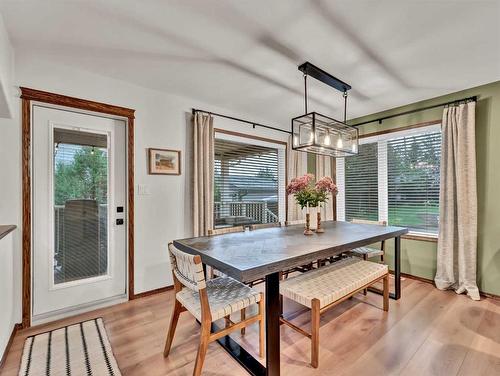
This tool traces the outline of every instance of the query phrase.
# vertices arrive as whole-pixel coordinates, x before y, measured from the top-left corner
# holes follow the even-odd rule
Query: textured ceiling
[[[0,1],[0,9],[15,50],[51,59],[88,71],[128,81],[142,86],[190,97],[288,127],[290,118],[303,113],[303,81],[297,65],[308,60],[352,85],[348,114],[351,118],[460,90],[500,79],[500,1],[463,1],[404,1],[250,0],[112,1]],[[342,116],[342,94],[314,80],[309,80],[310,108],[338,118]]]

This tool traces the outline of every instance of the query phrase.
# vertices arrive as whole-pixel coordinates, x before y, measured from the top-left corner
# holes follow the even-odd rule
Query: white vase
[[[317,214],[318,208],[316,207],[311,207],[310,209],[309,207],[310,213],[310,229],[312,230],[316,230],[317,226]]]

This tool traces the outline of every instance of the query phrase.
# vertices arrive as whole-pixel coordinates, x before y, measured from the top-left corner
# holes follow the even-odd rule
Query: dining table
[[[396,300],[401,298],[401,237],[409,232],[407,228],[391,226],[353,223],[341,221],[325,221],[323,223],[324,232],[307,236],[303,234],[304,225],[297,225],[267,228],[250,231],[245,231],[215,236],[205,236],[176,240],[172,243],[179,249],[190,254],[200,255],[203,264],[214,268],[245,284],[260,279],[265,279],[266,349],[266,360],[264,366],[233,339],[227,336],[220,339],[218,343],[252,375],[280,376],[280,321],[281,309],[279,289],[280,272],[306,265],[318,260],[331,258],[358,247],[366,246],[388,239],[394,238],[394,261],[393,266],[394,280],[394,289],[389,296]]]

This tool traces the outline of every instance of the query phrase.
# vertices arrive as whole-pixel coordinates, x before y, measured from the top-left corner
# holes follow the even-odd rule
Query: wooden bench
[[[311,339],[311,365],[317,369],[319,362],[319,336],[320,314],[367,288],[378,281],[383,280],[383,310],[388,312],[389,304],[389,279],[388,266],[381,264],[363,260],[355,257],[350,257],[330,265],[284,280],[280,284],[280,294],[311,309],[311,334],[282,317],[280,321],[293,329]]]

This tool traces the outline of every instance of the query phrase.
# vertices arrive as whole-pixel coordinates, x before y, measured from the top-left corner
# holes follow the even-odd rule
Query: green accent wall
[[[445,102],[461,99],[465,97],[478,96],[476,111],[476,145],[477,167],[478,209],[478,284],[481,291],[492,294],[500,295],[500,81],[423,101],[351,120],[352,124]],[[429,279],[433,279],[436,271],[436,262],[437,242],[419,241],[402,239],[402,272]],[[377,122],[368,124],[360,127],[360,135],[383,130],[392,129],[429,121],[442,119],[442,107],[384,120],[381,125]],[[387,248],[387,261],[392,265],[393,257],[393,242],[390,241]],[[311,173],[315,172],[314,162],[309,162],[308,166]]]

